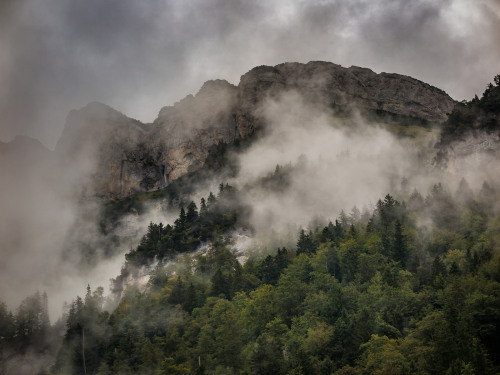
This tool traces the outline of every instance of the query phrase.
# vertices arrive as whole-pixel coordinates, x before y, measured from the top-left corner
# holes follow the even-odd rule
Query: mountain
[[[18,294],[19,286],[33,278],[36,288],[46,285],[44,279],[58,284],[51,292],[74,292],[72,285],[88,285],[83,298],[78,296],[65,306],[64,316],[51,326],[48,294],[37,292],[21,301],[14,313],[0,300],[0,374],[205,374],[228,373],[269,374],[321,374],[420,373],[431,374],[500,373],[498,338],[500,334],[500,173],[498,169],[500,116],[500,75],[481,97],[457,104],[442,91],[411,78],[354,67],[346,69],[330,63],[315,62],[307,64],[290,63],[251,69],[236,86],[222,80],[208,81],[197,94],[161,110],[155,122],[146,125],[98,102],[69,113],[66,127],[54,153],[44,148],[38,141],[21,137],[8,144],[0,143],[0,171],[10,172],[1,180],[3,217],[0,227],[0,246],[5,249],[2,271],[7,291]],[[218,172],[233,170],[232,150],[237,152],[241,167],[233,180]],[[429,168],[428,154],[435,155],[436,169]],[[111,296],[101,285],[111,280]],[[222,181],[214,195],[213,180]],[[112,270],[116,258],[123,267]]]
[[[383,73],[377,74],[369,69],[357,67],[345,68],[332,63],[315,61],[306,64],[296,63],[285,63],[274,66],[259,66],[244,74],[237,87],[223,80],[207,81],[195,96],[189,95],[172,106],[162,108],[153,123],[145,124],[124,115],[103,104],[92,103],[81,109],[70,112],[61,138],[56,147],[56,151],[64,160],[73,163],[72,170],[82,176],[84,182],[90,177],[91,182],[86,194],[112,198],[126,197],[136,193],[156,190],[166,186],[189,171],[203,166],[212,146],[222,142],[230,144],[237,140],[247,139],[258,130],[268,126],[260,111],[264,102],[291,91],[297,92],[308,103],[328,111],[348,108],[406,117],[418,121],[439,123],[445,121],[455,105],[455,101],[443,91],[413,78],[397,74]]]

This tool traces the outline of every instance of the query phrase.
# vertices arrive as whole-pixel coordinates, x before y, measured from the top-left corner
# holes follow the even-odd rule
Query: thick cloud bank
[[[457,100],[472,98],[475,93],[480,94],[497,71],[500,58],[500,3],[496,0],[473,0],[417,1],[389,0],[370,2],[361,0],[345,1],[267,1],[219,0],[166,1],[154,0],[143,2],[90,0],[85,2],[56,0],[5,0],[0,3],[0,140],[7,141],[19,133],[40,139],[48,148],[55,145],[68,111],[92,101],[100,101],[143,121],[152,121],[160,108],[196,91],[206,79],[223,78],[237,85],[240,75],[257,65],[274,65],[287,61],[327,60],[346,66],[354,65],[368,67],[378,72],[385,71],[410,75],[443,89]]]

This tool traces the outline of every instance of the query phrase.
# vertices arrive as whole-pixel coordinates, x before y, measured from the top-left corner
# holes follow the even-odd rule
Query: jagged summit
[[[162,108],[152,124],[145,124],[130,118],[102,103],[93,102],[79,110],[74,110],[69,113],[62,136],[55,150],[69,160],[89,160],[89,154],[96,167],[92,170],[84,169],[91,177],[92,192],[97,195],[108,197],[122,197],[139,192],[159,189],[188,172],[189,168],[203,166],[210,147],[222,141],[228,143],[251,136],[256,128],[269,125],[259,116],[259,109],[265,100],[293,90],[301,95],[304,100],[327,109],[335,107],[352,106],[367,110],[377,110],[433,122],[443,122],[456,103],[444,91],[410,77],[389,73],[376,73],[369,69],[354,66],[346,68],[330,62],[312,61],[306,64],[291,62],[270,66],[259,66],[242,75],[238,87],[224,80],[212,80],[205,82],[196,95],[189,95],[173,105]]]
[[[209,80],[204,83],[198,92],[197,95],[208,95],[217,91],[227,89],[235,89],[238,87],[223,79],[216,79],[214,80]]]

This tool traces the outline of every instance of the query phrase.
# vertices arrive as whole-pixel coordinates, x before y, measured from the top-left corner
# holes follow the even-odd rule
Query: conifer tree
[[[200,211],[199,215],[200,217],[204,217],[206,215],[207,211],[207,207],[205,199],[202,196],[200,203]]]
[[[316,248],[313,242],[312,238],[312,234],[311,230],[307,235],[304,230],[305,229],[301,229],[299,233],[299,238],[297,244],[297,255],[302,254],[300,253],[310,254],[315,252]]]
[[[209,210],[213,208],[213,207],[217,201],[217,200],[215,196],[212,192],[210,192],[207,201],[207,207]]]
[[[192,201],[191,201],[189,205],[187,207],[186,219],[187,223],[191,224],[195,222],[198,218],[198,213],[196,204]]]
[[[394,235],[392,247],[392,254],[394,259],[400,263],[403,268],[406,267],[407,261],[408,251],[407,246],[406,239],[403,233],[402,225],[400,221],[396,220],[394,227]]]

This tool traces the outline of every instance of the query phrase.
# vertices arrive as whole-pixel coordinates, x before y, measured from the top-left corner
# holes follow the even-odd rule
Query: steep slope
[[[385,73],[377,74],[368,69],[356,67],[345,68],[329,62],[310,62],[306,64],[296,63],[284,63],[274,67],[264,66],[256,67],[241,77],[239,85],[235,86],[223,80],[207,81],[195,96],[190,95],[174,105],[162,108],[153,124],[142,124],[102,104],[92,103],[78,111],[72,111],[68,117],[65,129],[56,150],[64,158],[77,165],[75,171],[91,181],[87,194],[113,198],[128,196],[135,193],[155,190],[164,187],[189,171],[203,166],[211,146],[220,142],[229,143],[250,137],[257,128],[267,127],[259,111],[265,101],[290,91],[298,92],[307,102],[324,110],[341,107],[354,107],[366,110],[374,110],[431,122],[444,122],[456,103],[443,91],[410,77]]]

